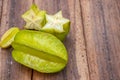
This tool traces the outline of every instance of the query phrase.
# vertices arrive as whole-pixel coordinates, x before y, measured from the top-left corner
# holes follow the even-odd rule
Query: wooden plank
[[[66,39],[66,44],[69,54],[70,57],[69,58],[71,59],[69,63],[71,64],[67,66],[70,67],[70,71],[68,67],[68,71],[67,69],[69,77],[68,80],[70,79],[73,80],[89,80],[89,73],[87,61],[86,52],[84,37],[83,30],[82,18],[81,15],[82,17],[81,12],[81,8],[79,0],[68,0],[69,5],[69,9],[71,24],[71,31],[69,36],[67,40]],[[73,66],[76,65],[76,67]],[[73,76],[72,76],[70,75],[75,75]],[[78,72],[77,74],[75,73]],[[73,77],[75,76],[76,76],[77,77]],[[74,73],[71,73],[72,72]]]
[[[13,26],[17,26],[21,28],[22,28],[23,24],[23,20],[21,18],[21,13],[22,15],[24,11],[32,4],[32,0],[26,0],[28,1],[20,0],[0,0],[3,1],[2,9],[2,13],[0,29],[0,37],[2,36],[5,31],[9,28]],[[31,80],[31,69],[28,68],[19,64],[13,60],[11,56],[12,56],[11,54],[12,48],[7,48],[9,49],[0,49],[0,80]]]
[[[120,56],[119,51],[120,53],[120,46],[119,48],[120,42],[120,33],[119,35],[120,27],[120,1],[118,0],[79,0],[81,1],[82,11],[83,21],[84,27],[84,31],[86,43],[87,53],[88,60],[90,73],[90,79],[93,80],[120,80]]]
[[[39,0],[35,0],[35,2],[40,8],[45,10],[50,14],[52,14],[60,10],[64,11],[63,12],[63,15],[68,18],[70,18],[71,22],[71,29],[69,34],[66,40],[65,41],[65,45],[67,49],[69,54],[68,53],[69,57],[69,61],[67,67],[62,71],[58,73],[54,74],[45,74],[39,73],[35,71],[33,71],[33,80],[89,80],[89,75],[87,63],[85,47],[83,32],[81,17],[80,5],[79,0],[43,0],[45,1]]]
[[[1,18],[2,16],[1,17],[2,12],[2,8],[3,2],[4,1],[0,0],[0,26],[1,24]]]

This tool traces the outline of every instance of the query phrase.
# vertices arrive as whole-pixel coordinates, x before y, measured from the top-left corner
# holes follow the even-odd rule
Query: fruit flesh
[[[29,10],[25,12],[22,16],[23,20],[24,19],[26,23],[27,24],[23,27],[27,29],[31,29],[40,30],[45,24],[45,16],[46,12],[44,11],[39,10],[39,9],[34,3]]]
[[[14,49],[13,53],[11,54],[13,54],[13,58],[18,62],[24,65],[34,69],[40,72],[48,73],[52,73],[57,72],[64,68],[67,63],[67,52],[62,42],[58,39],[52,35],[48,33],[41,32],[28,30],[23,30],[19,32],[16,36],[14,41],[12,45]],[[32,63],[28,61],[25,61],[26,56],[28,56],[30,60],[31,59]],[[31,66],[31,65],[35,65],[36,66]],[[33,57],[35,60],[32,59]],[[35,64],[33,63],[34,61],[35,63]],[[47,64],[48,66],[48,67],[46,66]],[[20,61],[19,59],[20,56]],[[36,58],[37,56],[37,60]],[[42,59],[42,63],[41,61]],[[29,63],[31,64],[28,64]],[[40,65],[37,65],[38,64]]]
[[[70,21],[62,16],[62,11],[60,11],[54,15],[47,15],[46,13],[46,18],[47,24],[46,22],[45,26],[42,27],[41,31],[42,31],[53,34],[54,35],[59,39],[62,41],[64,40],[64,39],[67,35],[69,31],[70,27]]]
[[[55,15],[49,15],[45,13],[47,12],[39,10],[39,8],[34,4],[33,4],[30,9],[23,14],[22,17],[25,21],[26,23],[25,28],[28,29],[32,29],[39,30],[45,32],[50,33],[54,35],[59,39],[62,41],[64,40],[68,33],[70,28],[70,20],[63,17],[62,15],[62,11],[57,12]]]
[[[11,28],[7,31],[5,33],[2,37],[0,43],[0,47],[5,48],[9,47],[14,40],[15,35],[19,32],[19,29],[17,27],[13,27]]]

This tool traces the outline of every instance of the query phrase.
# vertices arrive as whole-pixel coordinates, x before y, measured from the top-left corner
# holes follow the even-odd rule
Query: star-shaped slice
[[[60,11],[54,15],[47,15],[46,13],[46,18],[47,22],[45,26],[41,28],[43,29],[42,30],[46,31],[50,33],[60,33],[65,32],[64,28],[64,24],[66,24],[70,22],[70,21],[62,16],[62,12]]]
[[[46,12],[44,11],[40,11],[38,7],[34,4],[33,4],[30,9],[23,14],[22,17],[25,21],[26,23],[25,28],[27,29],[31,29],[40,30],[45,24],[45,16]]]

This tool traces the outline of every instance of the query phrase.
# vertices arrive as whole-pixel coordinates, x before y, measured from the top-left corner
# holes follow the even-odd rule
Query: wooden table
[[[3,34],[3,33],[11,27],[16,26],[20,27],[22,30],[24,23],[24,22],[21,16],[31,5],[32,3],[36,3],[41,9],[46,10],[49,14],[53,14],[62,9],[64,17],[69,18],[71,21],[71,30],[64,43],[68,51],[69,55],[69,61],[67,67],[62,71],[58,73],[52,74],[43,74],[28,68],[16,62],[12,59],[11,54],[12,48],[4,49],[0,49],[0,80],[120,80],[120,0],[0,0],[0,38]]]

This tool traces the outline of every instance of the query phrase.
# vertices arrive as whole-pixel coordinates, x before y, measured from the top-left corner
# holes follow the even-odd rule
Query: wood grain
[[[120,49],[120,32],[119,34],[120,28],[120,10],[119,6],[120,1],[118,0],[92,0],[94,1],[86,0],[81,0],[82,12],[84,28],[85,37],[86,41],[87,54],[89,67],[90,72],[90,76],[91,80],[120,80],[120,68],[119,70],[120,64],[120,53],[119,55]]]
[[[4,1],[0,0],[0,26],[1,24],[1,16],[2,12],[3,2]]]
[[[34,3],[38,5],[40,9],[45,10],[50,14],[54,14],[60,10],[62,10],[63,14],[63,16],[70,19],[71,21],[71,27],[70,32],[66,39],[64,43],[68,51],[69,59],[68,63],[65,69],[60,72],[53,74],[46,74],[35,71],[20,64],[14,61],[11,56],[12,48],[2,49],[0,47],[0,80],[120,80],[120,53],[119,55],[120,49],[120,1],[118,0],[43,0],[12,0],[0,0],[0,38],[8,28],[15,26],[17,26],[21,29],[22,29],[25,23],[21,17],[21,13],[22,14],[27,10],[28,10],[32,3]]]

